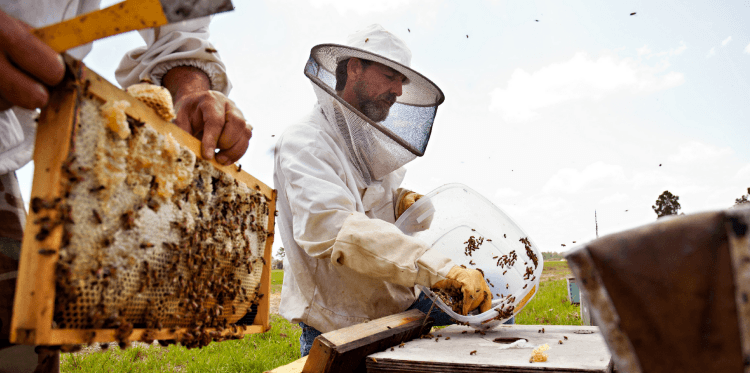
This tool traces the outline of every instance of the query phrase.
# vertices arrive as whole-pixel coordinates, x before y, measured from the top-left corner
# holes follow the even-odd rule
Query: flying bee
[[[216,49],[212,48],[205,48],[205,52],[208,53],[216,53],[217,51]]]
[[[476,355],[477,351],[478,350],[473,350],[475,351],[471,351],[470,354],[471,355]]]

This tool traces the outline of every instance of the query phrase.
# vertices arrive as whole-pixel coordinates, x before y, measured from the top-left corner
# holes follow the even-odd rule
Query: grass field
[[[272,293],[280,293],[283,282],[283,270],[272,270],[271,277],[271,289]]]
[[[267,333],[248,336],[242,340],[213,343],[204,348],[189,350],[181,346],[174,345],[164,348],[157,345],[147,346],[139,343],[125,351],[113,346],[103,353],[87,350],[77,353],[64,353],[61,357],[61,372],[258,372],[262,372],[291,362],[299,358],[299,337],[302,331],[299,327],[290,323],[278,315],[271,314],[271,329]],[[578,306],[569,304],[567,300],[566,277],[570,272],[565,261],[545,262],[539,291],[535,297],[516,318],[516,324],[580,325],[579,311]],[[283,279],[283,271],[275,269],[272,273],[272,292],[276,293],[280,292]]]

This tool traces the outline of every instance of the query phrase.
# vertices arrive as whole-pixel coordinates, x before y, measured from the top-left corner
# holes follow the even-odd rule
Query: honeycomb
[[[126,106],[120,102],[102,104],[95,99],[83,98],[77,114],[78,120],[71,138],[71,152],[62,165],[65,176],[65,198],[53,201],[32,200],[32,209],[58,209],[60,222],[37,221],[42,227],[63,224],[63,235],[56,271],[56,293],[53,327],[64,329],[116,329],[116,338],[124,344],[134,328],[151,330],[166,328],[189,327],[191,333],[183,333],[180,342],[188,346],[201,346],[223,337],[214,330],[236,329],[230,325],[242,318],[251,306],[258,303],[265,244],[271,233],[267,232],[269,202],[259,190],[251,188],[198,157],[169,135],[163,135],[143,123],[122,115]]]

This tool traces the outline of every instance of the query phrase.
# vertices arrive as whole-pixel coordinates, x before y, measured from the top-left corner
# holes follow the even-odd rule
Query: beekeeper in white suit
[[[482,313],[490,308],[492,296],[481,272],[456,266],[451,260],[433,251],[422,241],[403,234],[393,223],[421,195],[398,188],[405,175],[403,165],[424,153],[438,106],[445,99],[441,90],[427,78],[409,68],[411,53],[404,42],[377,24],[350,35],[347,45],[326,44],[315,46],[305,69],[306,76],[312,81],[318,102],[312,113],[302,122],[289,127],[278,140],[275,151],[274,185],[278,192],[278,227],[286,253],[286,259],[280,311],[285,318],[302,326],[301,348],[303,356],[307,355],[315,337],[322,333],[407,310],[431,305],[426,297],[419,302],[415,299],[414,286],[418,284],[434,288],[458,288],[464,293],[464,314],[478,307]],[[438,323],[450,323],[447,317]]]

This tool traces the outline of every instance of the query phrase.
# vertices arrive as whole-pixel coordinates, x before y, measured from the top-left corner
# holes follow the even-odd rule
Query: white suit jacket
[[[278,192],[277,206],[279,211],[277,229],[285,249],[284,274],[280,308],[281,315],[292,322],[304,322],[323,333],[403,311],[415,301],[414,284],[430,286],[447,275],[454,262],[431,251],[423,241],[404,235],[393,224],[395,220],[394,198],[406,172],[402,167],[367,188],[357,184],[353,167],[321,109],[317,107],[303,123],[290,126],[279,138],[275,149],[274,184]]]

